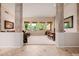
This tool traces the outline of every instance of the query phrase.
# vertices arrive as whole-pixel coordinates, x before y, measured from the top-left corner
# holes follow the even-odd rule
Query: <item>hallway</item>
[[[28,44],[55,44],[55,40],[54,42],[52,38],[47,38],[49,37],[45,35],[35,36],[34,37],[33,35],[29,37],[28,40]]]
[[[16,48],[9,49],[11,48],[1,49],[0,50],[0,56],[73,56],[71,55],[75,56],[79,56],[79,48],[58,48],[54,45],[26,45],[20,48],[14,49]]]

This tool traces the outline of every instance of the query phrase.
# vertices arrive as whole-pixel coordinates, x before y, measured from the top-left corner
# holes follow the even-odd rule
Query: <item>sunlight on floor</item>
[[[48,36],[30,36],[28,39],[28,44],[55,44],[55,43],[52,38],[48,38]]]

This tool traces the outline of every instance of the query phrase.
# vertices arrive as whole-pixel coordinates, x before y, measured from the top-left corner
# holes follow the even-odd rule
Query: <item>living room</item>
[[[19,11],[23,11],[21,12],[19,12],[23,15],[20,15],[20,18],[18,18],[17,14],[18,14],[16,11],[18,10],[15,8],[15,4],[13,3],[10,4],[8,3],[5,4],[4,2],[2,5],[1,3],[1,32],[11,32],[9,33],[17,32],[19,30],[20,32],[25,31],[27,32],[25,33],[29,33],[34,36],[35,35],[39,35],[37,36],[44,35],[45,35],[45,31],[46,33],[47,29],[50,34],[48,34],[48,36],[56,37],[54,36],[56,35],[51,35],[51,33],[54,33],[55,34],[55,26],[56,22],[55,24],[56,12],[56,4],[51,4],[53,3],[49,4],[51,3],[46,4],[40,3],[42,4],[36,4],[38,3],[35,4],[31,3],[33,4],[29,3],[31,4],[25,3],[23,5],[23,9]],[[65,18],[64,25],[64,32],[76,32],[78,31],[77,26],[78,28],[77,24],[78,26],[77,19],[77,6],[74,2],[74,4],[64,4],[64,20]],[[16,19],[20,19],[21,20],[19,24],[18,22],[20,21],[18,20],[14,20]],[[72,11],[69,10],[74,10]]]

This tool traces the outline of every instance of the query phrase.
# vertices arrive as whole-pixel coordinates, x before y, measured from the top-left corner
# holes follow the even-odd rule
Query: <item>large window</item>
[[[25,30],[34,30],[32,31],[37,30],[50,30],[50,23],[30,23],[26,22],[24,23],[25,25]]]

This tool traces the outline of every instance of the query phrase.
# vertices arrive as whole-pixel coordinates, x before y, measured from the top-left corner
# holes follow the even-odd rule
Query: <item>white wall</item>
[[[25,32],[30,32],[31,35],[37,35],[35,36],[40,35],[45,35],[45,30],[39,30],[35,31],[27,31]]]
[[[79,33],[77,32],[72,32],[74,33],[70,32],[69,33],[65,32],[66,33],[60,32],[62,33],[56,33],[56,43],[58,47],[79,47]]]
[[[9,32],[11,33],[5,32],[0,32],[0,48],[9,48],[7,47],[14,48],[18,48],[23,46],[23,33],[21,32]]]
[[[15,5],[11,3],[12,4],[8,3],[3,3],[5,4],[1,4],[1,30],[5,31],[4,24],[4,20],[8,20],[9,21],[14,22],[14,29],[6,29],[9,30],[14,30],[15,28]],[[4,12],[7,11],[8,13],[8,14]]]
[[[65,6],[64,7],[64,18],[66,18],[70,16],[73,16],[73,28],[65,29],[66,32],[77,32],[77,7],[75,3],[70,4],[72,3],[68,4]]]

